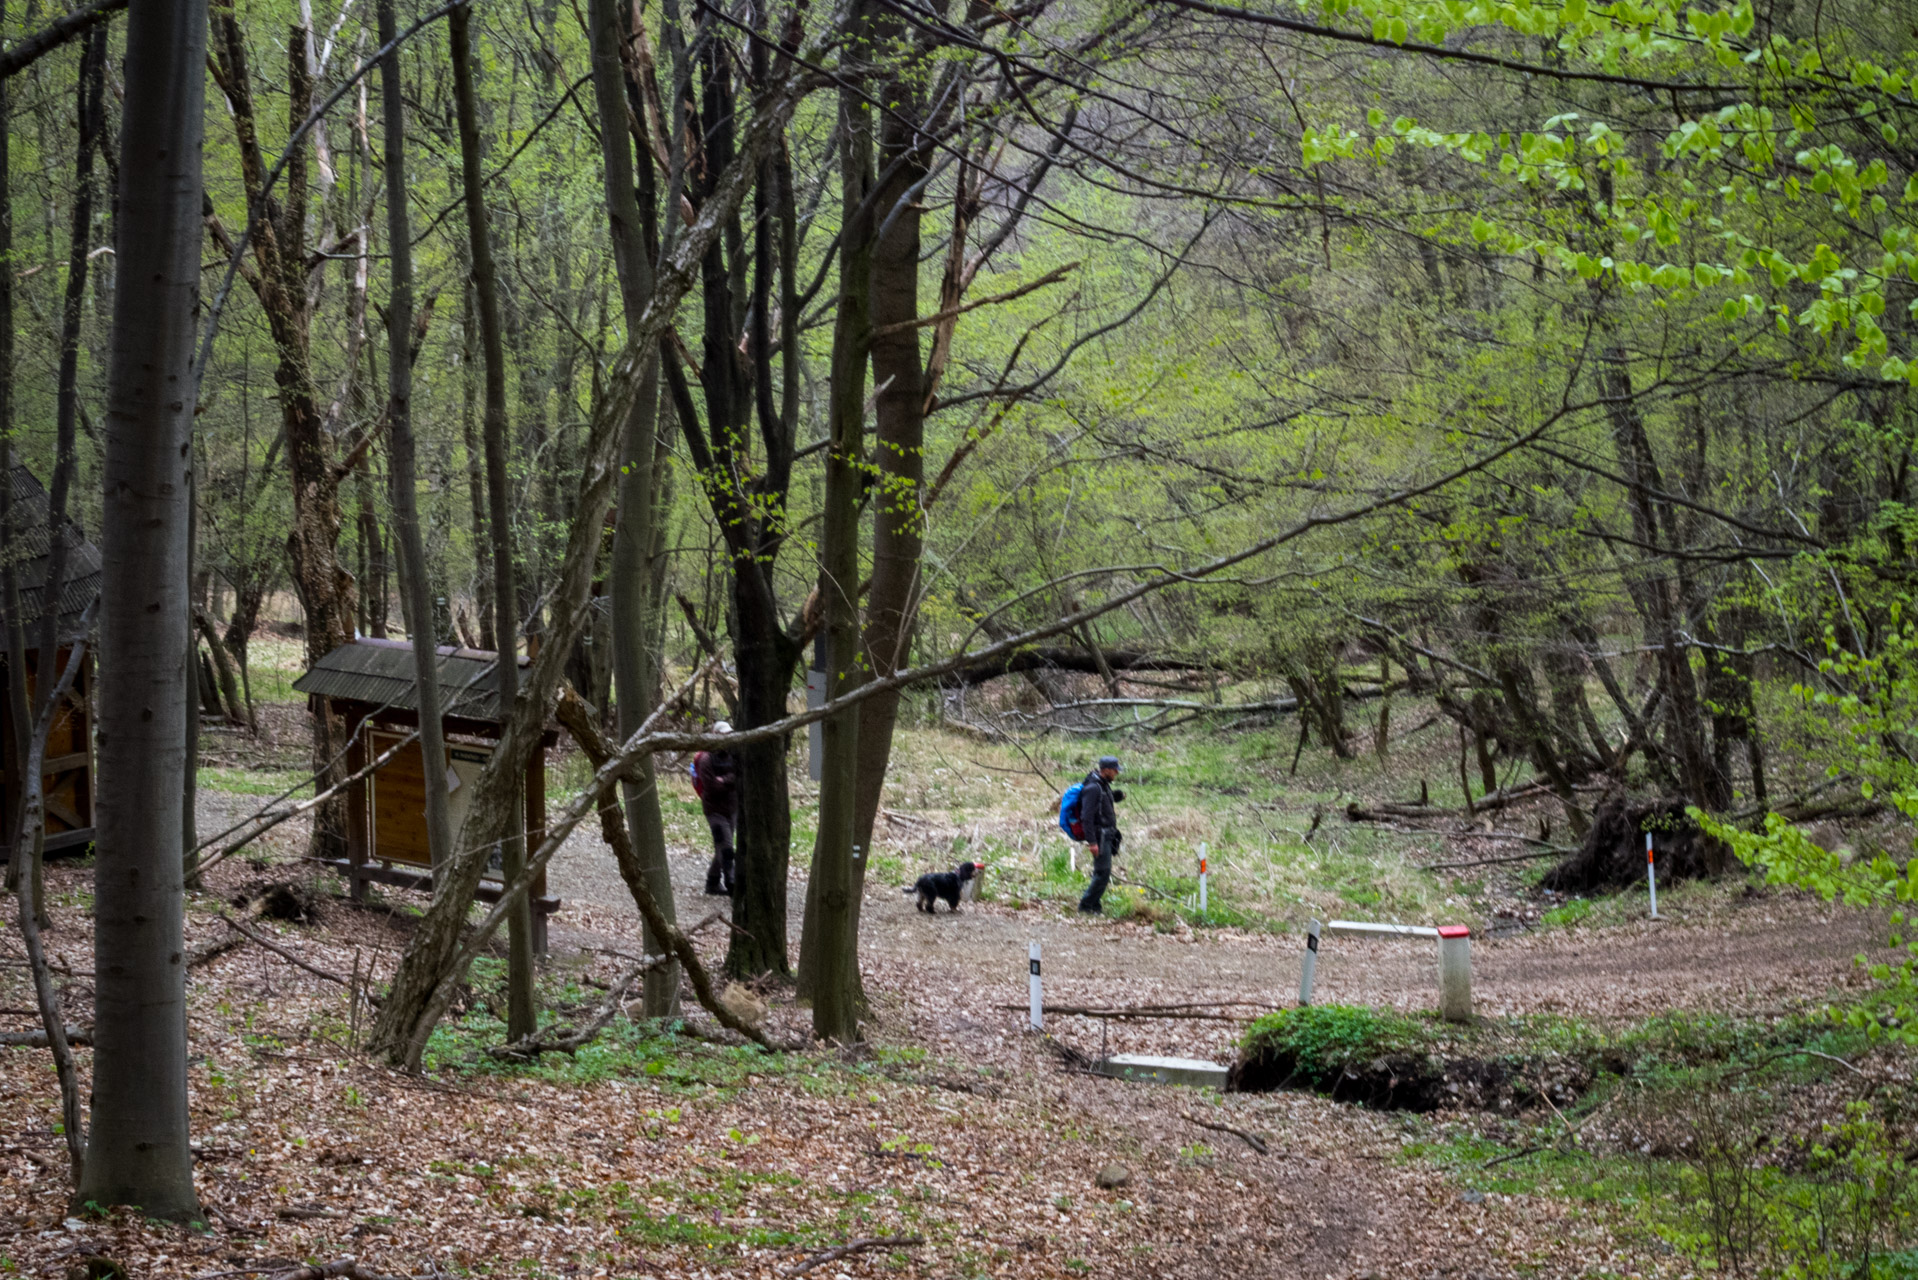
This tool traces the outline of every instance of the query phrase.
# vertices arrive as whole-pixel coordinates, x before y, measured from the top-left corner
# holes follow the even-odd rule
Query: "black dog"
[[[931,914],[936,912],[935,900],[942,899],[947,902],[950,911],[957,912],[961,885],[974,877],[979,865],[969,861],[958,864],[954,871],[930,873],[921,876],[912,887],[905,889],[905,893],[917,895],[917,910]]]

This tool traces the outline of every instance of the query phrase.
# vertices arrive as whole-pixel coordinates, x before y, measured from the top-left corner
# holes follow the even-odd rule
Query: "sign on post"
[[[1301,1007],[1310,1005],[1314,986],[1317,955],[1319,948],[1321,932],[1321,923],[1315,919],[1309,922],[1306,939],[1306,948],[1303,959],[1299,1001]]]
[[[1035,1031],[1043,1031],[1044,1027],[1041,970],[1041,945],[1037,940],[1029,941],[1029,1028]]]

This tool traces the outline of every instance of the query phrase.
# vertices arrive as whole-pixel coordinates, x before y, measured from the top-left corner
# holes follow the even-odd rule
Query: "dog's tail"
[[[909,885],[902,887],[902,892],[907,895],[910,895],[916,892],[916,887]]]

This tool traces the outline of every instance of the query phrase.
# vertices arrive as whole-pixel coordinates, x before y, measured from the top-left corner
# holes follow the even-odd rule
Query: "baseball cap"
[[[1100,758],[1097,766],[1102,770],[1108,768],[1112,769],[1116,771],[1121,767],[1116,756],[1107,755]]]

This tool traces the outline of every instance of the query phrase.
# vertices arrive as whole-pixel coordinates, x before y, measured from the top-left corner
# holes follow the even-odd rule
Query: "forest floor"
[[[1426,863],[1508,856],[1521,848],[1479,822],[1422,833],[1368,830],[1339,816],[1349,796],[1391,798],[1445,763],[1411,755],[1358,766],[1313,759],[1291,777],[1279,733],[1220,743],[1171,735],[1127,743],[1127,847],[1108,919],[1075,917],[1078,886],[1048,806],[1094,744],[1050,743],[1047,758],[935,729],[904,734],[866,886],[861,961],[873,1013],[863,1051],[768,1054],[729,1040],[694,1010],[677,1031],[619,1019],[589,1048],[529,1065],[496,1061],[501,961],[480,962],[468,1006],[435,1036],[425,1078],[395,1074],[353,1047],[369,1016],[361,992],[391,971],[419,905],[400,893],[359,908],[328,892],[310,922],[256,921],[324,978],[250,942],[190,968],[191,1091],[204,1230],[70,1211],[54,1081],[44,1050],[0,1049],[0,1275],[64,1276],[89,1255],[118,1259],[132,1276],[234,1277],[350,1255],[406,1275],[783,1277],[849,1241],[887,1241],[804,1272],[816,1276],[1447,1277],[1689,1275],[1701,1257],[1668,1204],[1644,1110],[1622,1105],[1568,1143],[1547,1114],[1374,1111],[1303,1092],[1221,1094],[1106,1080],[1078,1066],[1102,1048],[1099,1022],[1055,1016],[1045,1038],[1023,1032],[1027,942],[1042,943],[1048,1004],[1295,1003],[1303,920],[1336,917],[1472,923],[1475,998],[1488,1027],[1573,1026],[1595,1042],[1720,1044],[1726,1028],[1754,1028],[1757,1042],[1855,999],[1870,982],[1855,961],[1890,936],[1883,913],[1844,910],[1738,878],[1661,890],[1662,922],[1644,921],[1644,892],[1585,902],[1538,894],[1530,861],[1430,872]],[[636,917],[596,832],[579,831],[554,863],[551,888],[565,900],[541,980],[543,1005],[562,1021],[586,1016],[639,943]],[[1430,945],[1339,941],[1322,950],[1316,999],[1423,1013],[1437,1001]],[[281,787],[301,753],[291,718],[262,745],[214,735],[202,775],[200,826],[208,834]],[[291,824],[219,868],[188,907],[195,957],[231,933],[218,914],[268,881],[297,878],[304,833]],[[1911,1091],[1909,1059],[1884,1047],[1846,1041],[1844,1071],[1800,1057],[1789,1085],[1815,1124],[1854,1097]],[[52,952],[83,1024],[92,964],[88,866],[51,864]],[[1232,1060],[1238,1021],[1113,1022],[1104,1048]],[[703,919],[704,838],[684,776],[662,770],[682,923]],[[917,873],[964,857],[987,862],[984,900],[927,918],[900,889]],[[0,944],[0,1025],[33,1025],[17,943]],[[808,1016],[777,983],[762,986],[774,1037],[802,1040]],[[1201,842],[1215,873],[1207,916],[1185,901]],[[795,851],[810,847],[811,797],[795,775]],[[1501,830],[1537,830],[1551,815],[1540,805],[1498,817]],[[795,865],[791,901],[795,953],[805,873]],[[562,759],[551,776],[562,795],[578,765]],[[716,962],[724,930],[699,934]]]

